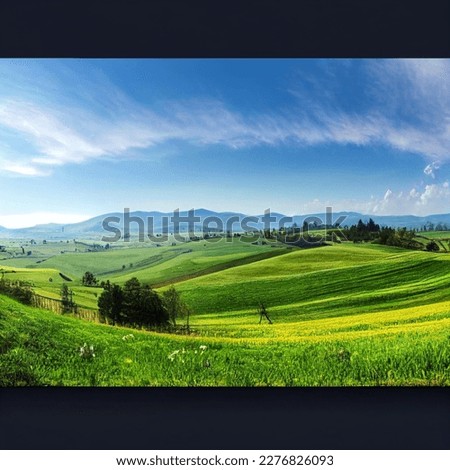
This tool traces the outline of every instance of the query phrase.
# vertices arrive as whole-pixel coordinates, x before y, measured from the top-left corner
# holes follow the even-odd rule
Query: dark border
[[[146,389],[0,388],[0,447],[8,449],[352,449],[440,449],[449,447],[450,396],[447,389],[404,388],[212,389]],[[0,57],[450,57],[449,1],[429,0],[425,2],[382,0],[134,0],[44,0],[5,0],[0,3]]]
[[[0,389],[0,447],[7,449],[167,449],[280,449],[284,450],[387,449],[448,449],[449,437],[450,396],[446,388],[256,388],[252,389],[222,388],[78,388],[22,388],[18,389]]]
[[[1,0],[0,5],[0,57],[37,57],[449,57],[450,31],[448,27],[450,4],[447,0],[407,1],[399,0],[132,0]]]

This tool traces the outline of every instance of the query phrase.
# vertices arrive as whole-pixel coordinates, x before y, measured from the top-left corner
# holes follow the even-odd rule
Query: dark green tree
[[[136,323],[139,316],[140,302],[140,293],[141,285],[139,281],[135,276],[126,282],[123,288],[123,294],[122,313],[125,322],[131,324]]]
[[[72,290],[68,288],[67,284],[64,283],[61,288],[60,292],[61,296],[62,313],[68,313],[73,312],[75,308],[75,304],[73,300],[73,292]]]
[[[172,285],[168,290],[163,293],[162,297],[162,301],[168,315],[169,322],[175,327],[177,326],[176,321],[182,318],[189,318],[189,309],[185,302],[181,298],[180,294]]]
[[[163,305],[161,300],[157,293],[151,289],[149,285],[142,285],[137,278],[133,277],[125,283],[123,290],[123,296],[122,313],[126,322],[130,324],[141,326],[163,326],[168,324],[169,320],[167,312]]]
[[[372,218],[370,218],[368,223],[367,224],[367,228],[369,232],[377,232],[380,230],[380,226],[374,222]]]
[[[98,282],[96,278],[92,272],[86,271],[82,278],[82,284],[85,286],[91,287],[99,285],[98,284]]]
[[[111,284],[108,280],[103,285],[103,291],[100,295],[97,302],[100,316],[103,321],[107,320],[114,325],[123,323],[122,310],[123,295],[122,288],[115,284]]]
[[[147,285],[141,286],[139,298],[140,307],[137,313],[138,324],[141,325],[151,327],[156,327],[167,326],[169,323],[169,317],[161,299],[157,293]]]
[[[99,314],[102,320],[106,319],[113,324],[150,327],[156,327],[167,326],[169,323],[169,316],[159,295],[147,285],[142,285],[138,279],[134,277],[126,282],[123,288],[108,281],[102,283],[103,291],[98,299]]]

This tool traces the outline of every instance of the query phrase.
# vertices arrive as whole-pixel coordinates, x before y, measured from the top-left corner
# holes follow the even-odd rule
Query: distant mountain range
[[[110,237],[114,235],[112,228],[119,228],[123,236],[126,231],[124,224],[124,214],[119,212],[100,215],[82,222],[64,225],[58,224],[42,224],[27,228],[11,229],[0,226],[0,238],[30,239],[64,239],[83,238],[96,239],[100,242],[103,236]],[[356,224],[360,219],[366,222],[371,218],[378,224],[382,226],[420,228],[427,224],[446,224],[450,229],[450,214],[440,214],[421,217],[409,215],[391,216],[368,215],[355,212],[337,212],[332,214],[331,221],[329,215],[323,213],[289,216],[278,213],[272,212],[270,217],[275,217],[277,221],[272,221],[271,228],[277,228],[284,217],[284,225],[288,227],[295,223],[300,227],[307,218],[312,222],[327,224],[334,224],[339,220],[341,226],[348,226]],[[201,219],[194,223],[194,231],[202,231],[204,223],[209,222],[208,227],[214,230],[215,227],[222,225],[223,230],[227,230],[227,225],[233,222],[232,230],[238,232],[243,231],[239,222],[246,222],[249,231],[253,228],[260,229],[264,228],[263,215],[252,216],[235,212],[216,212],[205,209],[197,209],[194,214]],[[150,230],[153,234],[174,231],[174,224],[171,220],[174,214],[154,211],[136,211],[129,213],[129,232],[132,236],[136,234],[139,228],[136,218],[142,220],[141,224],[144,228],[144,235]],[[188,217],[188,211],[179,211],[179,217],[184,218]],[[181,223],[180,232],[187,232],[187,223]],[[109,231],[104,228],[104,221],[108,221]]]

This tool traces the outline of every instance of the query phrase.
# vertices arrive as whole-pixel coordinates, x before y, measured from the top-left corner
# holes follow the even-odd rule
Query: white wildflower
[[[180,350],[176,350],[174,351],[168,355],[168,359],[172,361],[172,362],[174,361],[176,356],[180,353]]]
[[[84,343],[83,346],[80,347],[80,357],[89,358],[93,358],[95,357],[94,346],[92,345],[88,346],[87,343]]]
[[[122,337],[123,342],[124,341],[126,341],[134,339],[134,335],[132,334],[128,334]]]

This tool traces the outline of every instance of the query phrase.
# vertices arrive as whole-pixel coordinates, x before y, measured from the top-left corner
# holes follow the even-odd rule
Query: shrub
[[[437,252],[439,251],[439,247],[435,241],[430,241],[426,246],[426,250],[430,252]]]
[[[0,281],[0,292],[6,295],[15,299],[24,304],[31,305],[33,297],[33,293],[29,285],[22,281],[13,281],[5,280],[3,277]]]

